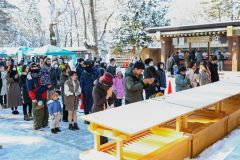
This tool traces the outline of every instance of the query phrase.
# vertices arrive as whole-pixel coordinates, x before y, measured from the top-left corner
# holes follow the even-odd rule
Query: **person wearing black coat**
[[[102,77],[94,82],[93,93],[92,91],[93,100],[94,104],[93,102],[92,111],[93,113],[105,110],[108,106],[109,104],[113,104],[114,100],[116,100],[116,96],[115,95],[112,91],[113,80],[113,76],[110,73],[106,72]],[[101,136],[100,139],[100,143],[101,145],[107,143],[108,141],[109,140],[105,137]]]
[[[32,102],[29,96],[26,84],[27,75],[29,70],[28,66],[24,65],[22,68],[22,75],[20,76],[19,83],[21,91],[23,103],[23,108],[24,120],[27,121],[32,120]],[[28,107],[28,111],[27,113],[27,109]]]
[[[146,99],[148,99],[152,96],[156,94],[157,90],[158,82],[158,78],[159,76],[157,71],[153,65],[153,59],[149,58],[145,60],[145,63],[146,67],[144,71],[144,78],[154,78],[154,83],[151,83],[153,84],[147,86],[147,88],[145,88]]]
[[[82,93],[81,91],[83,97],[84,111],[85,115],[90,114],[92,110],[93,102],[92,92],[94,85],[94,81],[100,77],[100,74],[94,66],[93,68],[92,62],[90,60],[86,60],[84,63],[85,67],[84,68],[84,72],[83,72],[80,80],[80,84],[82,91]]]
[[[113,57],[111,60],[110,58],[110,64],[107,68],[106,71],[110,73],[114,76],[116,75],[116,70],[117,66],[115,65],[116,61]]]
[[[159,85],[158,86],[158,91],[164,94],[165,92],[166,87],[167,89],[166,79],[166,75],[164,69],[164,63],[160,62],[157,64],[158,69],[158,71],[157,69],[159,75],[158,80]]]
[[[78,79],[80,82],[82,74],[84,71],[84,67],[83,69],[84,63],[84,59],[82,58],[80,58],[76,61],[78,62],[76,66],[76,72],[78,76]]]
[[[216,56],[212,57],[211,62],[209,62],[209,69],[211,73],[211,82],[213,83],[219,81],[218,65],[218,63],[217,65],[218,61],[218,60]]]

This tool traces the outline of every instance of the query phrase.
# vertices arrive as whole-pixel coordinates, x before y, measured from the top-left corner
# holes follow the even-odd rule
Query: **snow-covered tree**
[[[120,27],[115,30],[114,40],[113,41],[112,46],[115,52],[118,52],[125,48],[126,49],[131,49],[134,54],[137,48],[138,51],[138,49],[147,47],[150,42],[152,42],[152,38],[148,36],[145,30],[146,28],[151,27],[164,26],[169,25],[170,21],[169,20],[165,18],[167,11],[168,7],[165,4],[163,0],[151,0],[147,1],[143,0],[129,0],[127,4],[123,6],[120,16]]]

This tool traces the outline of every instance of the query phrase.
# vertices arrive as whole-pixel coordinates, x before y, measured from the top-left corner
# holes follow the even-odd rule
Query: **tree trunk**
[[[53,26],[54,28],[54,24],[50,23],[49,27],[50,37],[50,44],[54,46],[57,46],[57,43],[55,34],[54,30]]]
[[[75,7],[73,0],[72,1],[72,5],[74,17],[75,22],[75,26],[77,33],[77,38],[78,48],[80,46],[80,42],[78,30],[77,16],[76,13],[77,15]]]
[[[90,10],[92,21],[93,30],[94,40],[95,44],[94,51],[95,52],[94,57],[99,57],[98,47],[97,28],[97,23],[95,13],[94,0],[89,0],[90,2]]]
[[[80,5],[81,3],[83,13],[84,27],[84,37],[86,41],[87,39],[87,25],[86,14],[84,5],[82,0],[80,0]]]

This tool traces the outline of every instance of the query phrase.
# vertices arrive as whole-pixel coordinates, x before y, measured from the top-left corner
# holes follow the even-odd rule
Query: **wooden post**
[[[222,110],[223,105],[223,101],[220,101],[219,104],[219,112],[223,111]]]
[[[100,151],[100,135],[96,134],[94,134],[94,147],[95,151]]]
[[[188,128],[188,124],[187,119],[188,117],[189,116],[185,115],[183,117],[183,128],[186,129]]]
[[[117,141],[117,160],[123,160],[123,141]]]
[[[189,53],[193,52],[192,51],[192,44],[193,43],[189,42]]]
[[[177,117],[176,120],[176,131],[180,132],[181,128],[181,117]]]
[[[211,53],[210,46],[211,48],[210,43],[210,42],[208,42],[208,60],[210,60],[210,51]]]

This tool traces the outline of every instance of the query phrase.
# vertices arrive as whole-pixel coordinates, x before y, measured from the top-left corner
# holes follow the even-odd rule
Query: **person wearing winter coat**
[[[107,64],[104,62],[103,61],[100,65],[100,76],[103,76],[106,71],[107,67]]]
[[[116,68],[117,68],[115,64],[116,62],[117,61],[113,58],[111,58],[110,61],[110,65],[108,66],[106,71],[110,73],[114,76],[116,75]]]
[[[52,100],[48,101],[47,106],[48,104],[48,110],[50,117],[49,115],[51,122],[51,133],[55,134],[59,132],[61,132],[61,131],[59,127],[59,121],[61,120],[61,116],[62,110],[61,105],[58,99],[59,94],[56,91],[52,96]]]
[[[158,87],[158,91],[164,94],[165,92],[166,87],[167,89],[166,76],[164,69],[164,63],[160,62],[157,64],[158,71],[157,69],[158,72],[158,76],[159,74],[158,79],[158,85],[159,83]]]
[[[114,105],[116,107],[118,107],[122,105],[122,100],[124,96],[124,82],[123,75],[120,68],[117,68],[116,73],[118,74],[114,77],[113,82],[113,91],[117,97],[117,100],[115,100]]]
[[[39,74],[40,70],[39,66],[35,63],[34,62],[30,64],[29,68],[29,72],[27,76],[26,83],[29,96],[32,102],[33,116],[33,126],[35,130],[38,130],[42,128],[46,128],[48,125],[48,118],[49,116],[47,106],[47,91],[46,91],[41,94],[41,99],[42,97],[43,104],[39,105],[36,98],[36,94],[38,94],[38,89],[41,87],[40,78]]]
[[[157,71],[153,65],[153,59],[149,58],[148,57],[145,61],[145,67],[146,65],[144,72],[144,78],[152,78],[154,79],[154,83],[151,83],[153,84],[147,86],[144,90],[145,90],[146,98],[146,99],[150,99],[149,98],[157,93],[158,79],[159,76]]]
[[[173,56],[169,56],[167,59],[166,64],[166,69],[169,74],[170,72],[171,77],[172,76],[174,75],[174,71],[173,67],[175,62],[174,63],[174,59]]]
[[[112,103],[116,98],[116,97],[112,90],[113,81],[113,77],[110,73],[106,72],[104,75],[94,82],[93,93],[92,91],[93,99],[93,103],[94,101],[92,108],[92,112],[94,113],[108,109],[107,108],[109,103]],[[100,143],[101,145],[107,143],[108,141],[108,139],[106,137],[100,136]]]
[[[190,85],[190,80],[187,76],[186,78],[186,68],[187,67],[184,66],[180,67],[177,74],[175,78],[176,88],[176,92],[182,91],[188,89],[189,89],[191,84]]]
[[[62,70],[60,78],[61,93],[62,97],[63,110],[63,114],[62,121],[64,122],[68,122],[68,112],[65,108],[64,93],[64,86],[65,82],[69,79],[68,74],[70,70],[71,72],[71,69],[69,65],[68,64],[64,64],[64,67],[63,65]]]
[[[125,80],[125,104],[128,104],[144,100],[143,97],[143,89],[150,85],[154,82],[154,78],[147,78],[143,79],[142,77],[142,73],[145,67],[143,63],[138,61],[134,65],[133,63],[133,67],[126,70],[125,75],[126,75]]]
[[[19,76],[17,71],[17,67],[12,65],[8,67],[6,79],[7,81],[7,108],[11,108],[12,110],[12,114],[19,114],[18,109],[17,111],[18,106],[21,106],[22,104],[20,88],[19,83]]]
[[[81,78],[80,83],[82,91],[83,98],[84,110],[85,115],[90,114],[92,110],[93,102],[92,92],[94,85],[94,81],[100,77],[100,73],[94,68],[91,61],[90,60],[86,60],[84,63],[85,67],[84,66],[84,71]]]
[[[0,70],[0,87],[1,91],[0,96],[0,103],[2,107],[2,108],[6,108],[7,94],[7,83],[6,76],[7,74],[3,65],[2,67],[1,65]]]
[[[207,65],[207,62],[201,62],[200,66],[199,75],[199,80],[200,86],[205,85],[211,83],[211,73]]]
[[[218,60],[216,56],[214,56],[215,57],[212,57],[210,64],[209,62],[209,67],[208,65],[211,75],[211,82],[213,83],[219,81],[218,65]]]
[[[68,112],[68,116],[69,130],[79,130],[79,128],[77,122],[77,112],[79,104],[79,96],[81,93],[81,89],[80,84],[77,77],[77,73],[74,71],[69,71],[69,79],[65,82],[64,87],[64,96],[65,110],[69,111]]]
[[[78,78],[79,82],[80,82],[82,74],[84,71],[84,67],[83,69],[84,65],[84,59],[82,58],[80,58],[76,61],[78,62],[76,66],[76,71]]]
[[[22,75],[20,76],[19,83],[21,90],[22,95],[23,107],[24,120],[27,121],[32,120],[32,102],[28,94],[26,83],[27,75],[29,71],[29,67],[25,65],[22,68]],[[27,113],[27,109],[28,107],[28,111]]]
[[[199,83],[199,76],[200,75],[196,74],[195,70],[196,72],[197,67],[195,62],[189,62],[188,65],[188,69],[186,73],[186,76],[190,79],[191,85],[192,88],[197,87]]]

